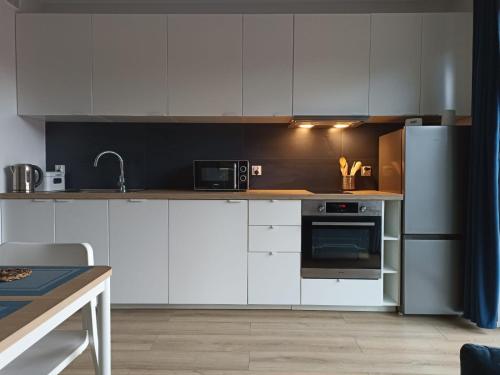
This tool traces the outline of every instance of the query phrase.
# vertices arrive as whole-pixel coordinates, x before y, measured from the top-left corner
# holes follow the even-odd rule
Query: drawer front
[[[382,280],[360,280],[338,279],[302,279],[301,284],[301,305],[308,305],[351,306],[378,306],[382,305]]]
[[[284,226],[269,225],[265,226],[249,226],[249,252],[277,252],[300,253],[301,249],[301,226]]]
[[[249,202],[249,225],[301,225],[301,201],[295,200],[253,200]]]
[[[300,304],[300,254],[286,253],[276,253],[272,254],[264,253],[250,253],[248,256],[248,304],[295,305]]]

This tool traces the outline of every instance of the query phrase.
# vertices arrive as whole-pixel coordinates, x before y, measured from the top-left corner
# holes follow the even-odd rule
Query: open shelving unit
[[[382,254],[383,264],[383,281],[382,285],[383,289],[383,305],[396,307],[400,305],[400,291],[401,269],[401,201],[384,201],[383,228]]]

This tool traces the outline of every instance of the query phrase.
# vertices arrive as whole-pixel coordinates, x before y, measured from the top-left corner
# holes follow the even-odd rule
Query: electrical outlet
[[[370,166],[362,166],[361,169],[361,176],[366,177],[372,176],[372,167]]]
[[[65,165],[58,165],[56,164],[54,169],[55,171],[65,173]]]
[[[262,174],[262,166],[260,165],[252,165],[251,168],[251,172],[252,176],[261,176]]]

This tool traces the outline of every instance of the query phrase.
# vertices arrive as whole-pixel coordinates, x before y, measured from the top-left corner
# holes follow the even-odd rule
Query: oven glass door
[[[315,274],[319,277],[346,278],[378,278],[381,267],[381,217],[344,216],[328,217],[303,217],[302,256],[302,264],[303,274]]]
[[[195,189],[200,190],[236,190],[238,187],[238,178],[237,174],[238,168],[238,163],[235,161],[194,161],[194,167]]]

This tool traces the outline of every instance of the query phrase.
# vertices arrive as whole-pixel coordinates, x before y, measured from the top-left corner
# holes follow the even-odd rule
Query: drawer
[[[300,304],[300,254],[284,253],[276,253],[272,254],[264,253],[250,253],[248,256],[248,304],[295,305]]]
[[[287,226],[268,225],[264,226],[249,226],[249,252],[271,252],[269,251],[279,252],[300,253],[301,249],[301,226]]]
[[[301,225],[301,201],[297,200],[251,200],[249,203],[249,225]]]
[[[382,279],[376,280],[362,280],[340,279],[301,279],[301,305],[308,305],[351,306],[381,306],[383,301],[382,292]]]

